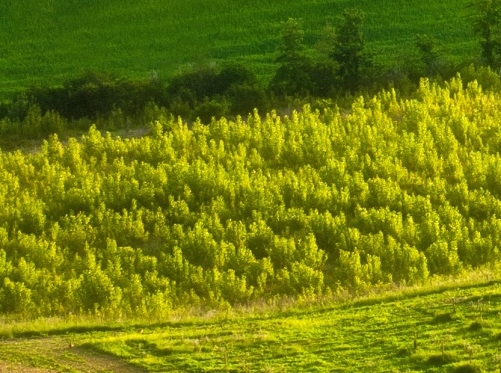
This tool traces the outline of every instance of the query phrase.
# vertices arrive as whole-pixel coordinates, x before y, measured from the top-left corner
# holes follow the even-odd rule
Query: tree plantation
[[[89,313],[124,315],[162,316],[182,306],[220,307],[283,296],[301,297],[347,290],[357,292],[377,283],[419,284],[433,275],[457,275],[461,270],[491,264],[500,259],[501,231],[501,102],[499,94],[485,93],[475,81],[464,87],[459,76],[442,87],[423,79],[414,99],[400,100],[394,91],[384,91],[370,100],[356,99],[349,111],[341,111],[327,102],[318,111],[307,107],[282,118],[273,112],[261,117],[257,112],[244,119],[212,121],[209,126],[196,121],[192,126],[162,117],[152,124],[149,136],[126,139],[101,133],[94,127],[83,137],[62,143],[54,134],[37,153],[9,152],[0,153],[0,312],[41,316]]]

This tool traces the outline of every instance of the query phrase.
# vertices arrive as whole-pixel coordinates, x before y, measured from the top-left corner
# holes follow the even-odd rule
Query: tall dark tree
[[[276,94],[293,96],[309,94],[312,86],[308,72],[311,66],[311,62],[305,54],[304,33],[301,20],[290,18],[287,21],[282,23],[281,34],[281,41],[279,47],[279,55],[275,61],[281,65],[270,83],[270,89]]]
[[[474,31],[480,39],[480,45],[482,49],[482,57],[487,65],[494,67],[500,67],[501,47],[501,0],[474,0],[470,3],[474,11],[472,18]]]
[[[333,48],[330,57],[338,63],[339,67],[338,74],[345,89],[352,91],[356,91],[360,84],[362,68],[369,66],[370,59],[365,52],[365,38],[362,29],[365,17],[364,12],[357,8],[345,10],[342,15],[341,21],[335,29],[335,35]]]
[[[425,73],[427,76],[431,76],[439,74],[438,65],[438,60],[439,54],[437,48],[437,43],[434,37],[426,34],[416,34],[415,44],[419,51],[421,55],[421,59],[425,66]]]
[[[279,48],[281,55],[277,58],[277,62],[281,62],[294,63],[303,59],[303,53],[305,49],[304,42],[304,32],[301,19],[289,18],[287,21],[282,23],[281,34],[281,42]]]

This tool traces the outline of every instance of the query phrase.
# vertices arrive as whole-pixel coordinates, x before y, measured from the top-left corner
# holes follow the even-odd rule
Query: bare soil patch
[[[141,368],[137,367],[111,355],[103,354],[85,347],[70,344],[70,339],[62,337],[53,337],[49,338],[40,338],[16,340],[12,340],[0,342],[0,373],[6,372],[19,373],[52,373],[65,371],[97,373],[111,372],[120,373],[145,372]]]

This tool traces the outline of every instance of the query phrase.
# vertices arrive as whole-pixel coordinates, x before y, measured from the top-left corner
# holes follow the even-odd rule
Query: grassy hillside
[[[472,285],[450,284],[444,287],[431,287],[416,293],[410,292],[314,306],[302,304],[279,311],[262,308],[241,314],[232,312],[154,324],[111,325],[100,327],[76,323],[50,327],[50,324],[33,326],[2,327],[2,335],[16,338],[0,341],[0,367],[19,368],[25,366],[56,369],[56,371],[103,371],[126,372],[138,371],[201,372],[407,372],[493,372],[499,370],[501,358],[498,347],[501,336],[501,322],[498,315],[501,311],[500,284],[493,281]],[[24,339],[29,336],[41,336],[44,338]]]
[[[289,2],[282,0],[196,0],[174,1],[152,0],[87,0],[83,1],[39,0],[21,0],[0,2],[0,97],[35,84],[60,84],[66,78],[80,73],[86,69],[104,70],[131,77],[145,77],[157,71],[164,79],[191,64],[225,61],[240,61],[252,67],[264,80],[274,72],[273,60],[281,21],[294,17],[303,19],[307,43],[314,44],[326,23],[333,23],[344,8],[356,5],[367,13],[366,29],[368,48],[376,57],[377,62],[389,67],[401,60],[413,49],[414,38],[417,33],[426,33],[434,36],[443,44],[444,52],[456,61],[478,55],[477,47],[472,37],[470,25],[465,21],[467,0],[453,0],[446,2],[403,0],[370,1],[308,0]]]

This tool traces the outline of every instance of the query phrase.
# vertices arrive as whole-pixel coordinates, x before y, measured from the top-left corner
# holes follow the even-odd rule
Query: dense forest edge
[[[130,80],[90,71],[59,87],[34,87],[0,106],[0,173],[3,181],[0,187],[0,313],[26,317],[83,315],[163,317],[177,309],[193,307],[225,309],[262,300],[272,301],[286,297],[302,299],[348,293],[357,294],[378,286],[424,284],[435,276],[458,276],[471,269],[496,267],[500,261],[501,203],[501,126],[501,81],[498,72],[501,44],[482,30],[486,2],[480,2],[473,28],[481,40],[482,54],[475,65],[453,66],[438,52],[434,38],[418,34],[415,43],[423,58],[407,71],[380,71],[364,50],[363,11],[347,8],[334,28],[328,28],[317,49],[326,52],[314,58],[304,43],[300,19],[283,21],[276,76],[266,86],[244,65],[209,66],[185,72],[166,84],[154,76],[147,80]],[[10,151],[31,140],[41,141],[37,152]],[[138,138],[114,136],[108,131],[145,129]],[[495,24],[501,22],[499,7]]]
[[[440,41],[428,34],[416,34],[413,49],[406,52],[408,59],[403,67],[400,63],[390,68],[380,66],[366,49],[364,31],[365,13],[357,8],[346,8],[334,25],[327,23],[321,36],[306,44],[302,19],[290,18],[282,23],[276,51],[275,72],[269,81],[264,81],[247,66],[239,63],[201,64],[185,68],[165,83],[155,71],[146,79],[130,79],[104,72],[89,70],[54,87],[34,86],[0,103],[0,146],[7,150],[54,133],[64,137],[85,132],[95,123],[100,130],[115,130],[145,127],[160,116],[182,118],[190,123],[200,119],[202,123],[209,124],[213,118],[235,118],[253,113],[256,108],[262,115],[274,109],[281,113],[290,113],[292,109],[300,109],[306,103],[316,109],[326,100],[348,111],[353,99],[361,95],[368,100],[383,89],[395,89],[399,98],[413,98],[421,78],[426,77],[435,82],[449,81],[459,72],[465,84],[475,80],[486,90],[501,90],[501,81],[497,72],[501,66],[501,44],[497,32],[501,18],[498,3],[484,0],[470,3],[469,17],[464,20],[472,25],[472,40],[477,40],[481,54],[459,62],[454,62],[445,55]]]
[[[191,125],[165,117],[155,121],[148,136],[124,139],[105,134],[93,127],[79,139],[71,138],[64,144],[53,134],[36,153],[9,152],[1,154],[2,194],[0,268],[0,305],[2,312],[46,316],[97,312],[112,315],[168,314],[174,307],[224,307],[283,296],[305,297],[349,291],[355,292],[383,284],[419,284],[436,275],[459,275],[463,270],[496,265],[499,260],[501,202],[499,192],[500,157],[499,94],[483,91],[475,81],[464,88],[459,76],[442,86],[423,79],[414,100],[398,100],[395,91],[384,91],[369,101],[357,98],[348,113],[327,105],[321,112],[307,107],[286,117],[272,112],[263,118],[257,112],[245,119],[212,121],[208,126],[198,121]]]

